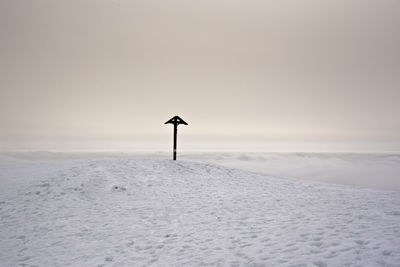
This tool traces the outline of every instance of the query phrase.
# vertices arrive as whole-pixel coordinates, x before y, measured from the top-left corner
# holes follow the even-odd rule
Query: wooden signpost
[[[173,124],[174,126],[174,131],[173,148],[173,160],[176,160],[177,148],[177,126],[180,124],[188,125],[185,121],[178,116],[175,116],[168,121],[164,123],[167,124]]]

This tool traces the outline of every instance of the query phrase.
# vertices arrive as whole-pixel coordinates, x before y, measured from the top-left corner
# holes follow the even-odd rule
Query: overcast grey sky
[[[179,115],[190,124],[181,129],[186,136],[204,136],[216,142],[225,137],[236,142],[244,138],[283,140],[353,140],[400,142],[400,0],[293,0],[289,1],[227,0],[179,1],[86,0],[0,0],[0,137],[4,143],[11,138],[118,138],[170,135],[171,129],[162,123],[174,115]]]

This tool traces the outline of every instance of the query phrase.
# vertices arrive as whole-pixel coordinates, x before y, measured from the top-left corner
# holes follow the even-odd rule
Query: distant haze
[[[350,150],[354,147],[373,147],[377,150],[393,151],[400,148],[400,0],[296,0],[292,1],[224,0],[185,1],[77,0],[1,0],[0,6],[0,150],[27,149],[98,149],[115,150],[126,148],[125,142],[142,143],[141,149],[170,149],[172,128],[162,124],[175,115],[179,115],[190,124],[179,128],[182,147],[208,149],[227,149],[234,143],[237,150],[268,150],[269,144],[286,143],[285,148],[294,143],[306,144],[302,149],[314,150],[308,144],[329,143],[331,147],[340,144]],[[131,150],[140,149],[133,144]]]

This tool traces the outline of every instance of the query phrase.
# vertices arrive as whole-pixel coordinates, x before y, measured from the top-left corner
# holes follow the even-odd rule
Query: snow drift
[[[241,152],[231,153],[196,153],[186,154],[185,157],[195,161],[210,161],[220,165],[254,171],[281,177],[287,177],[299,179],[360,186],[378,189],[393,190],[400,191],[400,154],[356,153],[286,153],[259,152],[247,153]]]
[[[236,266],[400,266],[400,193],[279,178],[251,172],[198,162],[173,161],[160,159],[104,159],[72,161],[46,173],[42,172],[19,189],[12,188],[7,192],[1,192],[0,205],[1,226],[0,231],[0,266],[68,266]],[[34,171],[56,165],[60,160],[55,160],[39,166],[34,164]],[[13,163],[12,168],[18,168],[18,163]]]

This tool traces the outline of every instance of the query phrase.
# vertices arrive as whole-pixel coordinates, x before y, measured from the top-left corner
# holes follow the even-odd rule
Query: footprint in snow
[[[369,244],[369,241],[359,240],[355,240],[354,242],[359,245],[365,245]]]
[[[386,212],[387,215],[398,216],[400,216],[400,211],[393,211],[389,212]]]
[[[114,187],[113,185],[113,190],[116,191],[121,192],[126,191],[126,188],[122,186],[119,186],[115,185]]]
[[[105,260],[107,262],[112,262],[113,261],[113,257],[109,256],[110,257],[106,257]]]
[[[327,264],[325,262],[321,261],[320,261],[313,262],[314,265],[318,267],[327,267]]]

